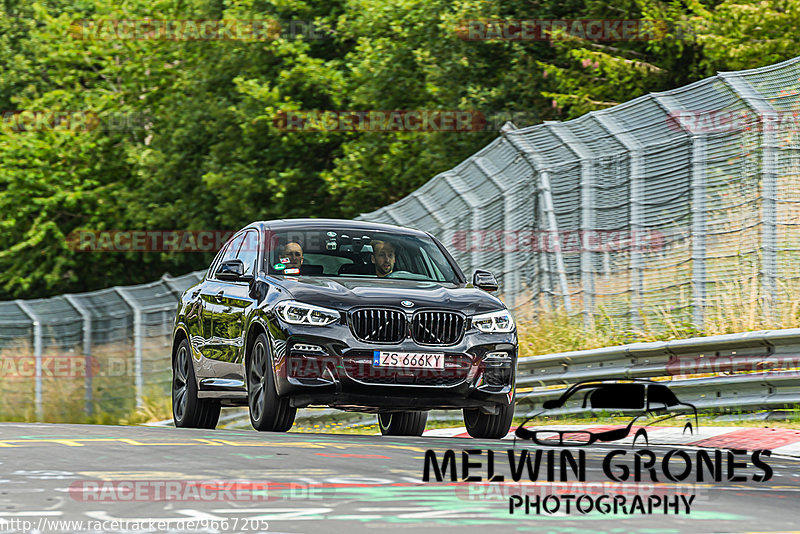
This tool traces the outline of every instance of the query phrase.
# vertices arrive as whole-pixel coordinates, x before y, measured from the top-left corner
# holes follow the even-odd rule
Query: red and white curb
[[[702,427],[693,434],[683,433],[681,427],[646,427],[650,445],[674,445],[746,450],[769,449],[775,454],[794,456],[800,456],[800,430],[776,428],[720,427]],[[470,438],[464,427],[433,429],[424,432],[423,436],[440,437]],[[600,431],[620,427],[618,426],[584,425],[563,425],[559,426],[537,426],[536,430],[587,430]],[[608,443],[608,445],[631,445],[636,428],[635,426],[630,436],[622,440]],[[503,440],[514,440],[513,429]],[[645,446],[641,436],[637,441],[637,445]]]

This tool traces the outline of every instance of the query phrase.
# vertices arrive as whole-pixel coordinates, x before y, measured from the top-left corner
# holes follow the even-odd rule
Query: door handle
[[[220,290],[214,297],[215,301],[220,302],[224,296],[224,290]]]

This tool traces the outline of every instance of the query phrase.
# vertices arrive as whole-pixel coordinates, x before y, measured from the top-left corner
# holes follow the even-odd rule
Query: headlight
[[[291,324],[324,326],[340,320],[340,315],[338,311],[290,300],[278,303],[275,307],[275,311],[282,320]]]
[[[476,315],[471,318],[472,325],[482,332],[487,333],[505,333],[512,332],[514,328],[514,322],[510,313],[506,310],[504,310],[484,314]]]

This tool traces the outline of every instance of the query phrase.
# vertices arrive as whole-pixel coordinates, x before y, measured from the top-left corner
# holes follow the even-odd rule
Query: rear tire
[[[378,421],[380,429],[382,435],[389,436],[421,436],[425,429],[427,420],[428,412],[424,411],[410,411],[406,412],[399,412],[378,414]]]
[[[212,429],[216,427],[219,418],[221,406],[219,401],[214,399],[198,399],[198,391],[189,342],[185,338],[179,345],[173,358],[172,402],[173,410],[173,420],[176,427]]]
[[[275,384],[271,355],[268,342],[265,334],[261,333],[256,339],[247,358],[247,373],[248,403],[251,423],[254,429],[261,431],[284,432],[289,430],[293,425],[296,414],[296,408],[290,406],[289,399],[278,395]]]
[[[513,401],[509,405],[500,407],[499,412],[494,415],[483,414],[479,409],[463,409],[463,416],[466,428],[469,435],[474,438],[491,439],[500,439],[506,436],[510,429],[514,413],[515,403]]]

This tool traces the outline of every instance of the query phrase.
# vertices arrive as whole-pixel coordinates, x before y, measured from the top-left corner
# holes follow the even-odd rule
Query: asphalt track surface
[[[683,482],[614,483],[602,472],[602,459],[614,449],[636,452],[628,446],[586,447],[586,484],[540,482],[523,486],[513,482],[487,482],[486,450],[495,450],[495,472],[509,476],[507,449],[535,451],[535,446],[518,442],[435,437],[387,438],[379,436],[290,433],[276,434],[241,431],[81,425],[0,423],[0,532],[72,532],[76,531],[133,532],[344,532],[351,533],[383,531],[414,532],[639,532],[653,534],[676,532],[792,532],[800,525],[800,459],[773,456],[765,460],[775,472],[769,482],[755,482],[750,475],[760,472],[749,463],[746,482],[723,481],[694,483],[694,475]],[[634,495],[696,495],[689,514],[666,513],[657,508],[652,514],[574,513],[535,514],[509,513],[509,494],[525,494],[542,498],[550,494],[625,495],[630,502]],[[481,483],[422,482],[424,453],[431,448],[441,457],[446,450],[455,450],[460,477],[462,450],[484,450],[482,468],[469,471],[484,478]],[[650,446],[659,457],[672,448]]]

